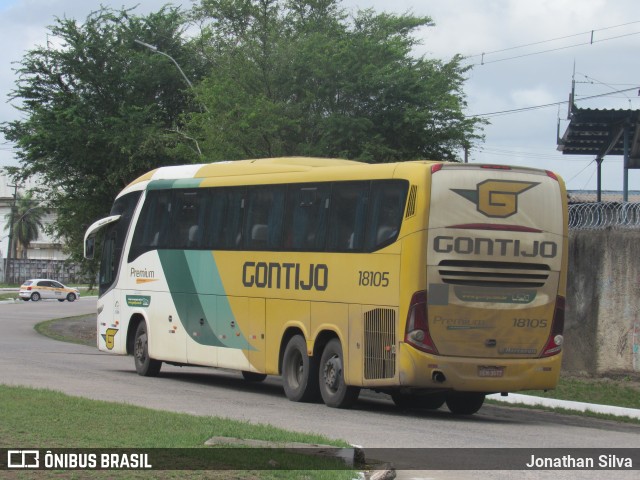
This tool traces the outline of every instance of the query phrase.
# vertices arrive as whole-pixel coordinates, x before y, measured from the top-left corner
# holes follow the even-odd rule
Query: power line
[[[524,112],[539,109],[562,105],[568,103],[568,100],[551,103],[514,109],[478,114],[465,115],[465,118],[476,117],[488,117],[505,115]],[[577,99],[574,99],[575,102],[602,97],[629,91],[638,90],[640,86],[636,86],[631,88],[618,90],[612,92],[601,94],[588,96]]]
[[[602,39],[594,39],[595,32],[598,32],[640,23],[640,20],[626,23],[587,31],[555,38],[505,48],[483,53],[466,56],[467,59],[480,57],[481,61],[473,65],[483,65],[505,61],[535,55],[586,45],[597,43],[639,34],[640,32],[635,32],[609,37]],[[519,49],[568,39],[584,35],[590,35],[589,41],[579,43],[540,51],[493,60],[485,61],[485,56]]]

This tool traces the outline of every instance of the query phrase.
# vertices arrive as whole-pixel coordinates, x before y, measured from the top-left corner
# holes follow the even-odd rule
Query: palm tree
[[[43,216],[47,213],[47,209],[41,205],[42,202],[33,198],[32,192],[28,192],[23,195],[18,194],[13,212],[10,212],[4,216],[6,220],[5,230],[9,230],[13,219],[13,236],[16,247],[16,254],[18,250],[17,246],[19,245],[20,255],[15,257],[26,258],[27,250],[31,242],[38,239],[40,230],[43,228]]]

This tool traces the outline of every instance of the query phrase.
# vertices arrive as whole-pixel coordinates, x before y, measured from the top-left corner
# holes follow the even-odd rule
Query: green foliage
[[[81,257],[83,233],[88,224],[107,214],[116,194],[133,179],[145,172],[161,165],[191,162],[198,158],[192,141],[175,132],[181,127],[179,116],[191,107],[191,94],[178,70],[165,59],[134,43],[135,38],[155,44],[179,58],[186,54],[180,37],[185,23],[178,9],[167,8],[145,17],[134,16],[127,9],[117,12],[104,8],[92,14],[81,24],[72,19],[58,18],[50,29],[48,44],[27,52],[16,71],[19,76],[11,99],[20,101],[17,108],[23,112],[22,119],[4,124],[0,128],[7,139],[17,144],[20,167],[9,170],[18,180],[33,176],[40,177],[42,193],[56,212],[55,234],[65,239],[76,260]]]
[[[461,149],[480,139],[481,119],[464,117],[465,100],[463,86],[466,69],[458,56],[446,62],[413,56],[416,29],[432,25],[430,18],[410,15],[375,14],[372,10],[361,11],[350,19],[334,0],[281,1],[272,0],[203,0],[192,14],[205,27],[198,41],[211,66],[211,71],[199,87],[199,96],[207,104],[208,112],[192,114],[188,127],[203,138],[203,149],[208,157],[215,159],[232,159],[294,155],[332,156],[375,162],[399,161],[420,158],[455,160]]]
[[[376,162],[400,161],[421,158],[456,160],[462,149],[481,139],[482,119],[464,117],[465,97],[463,90],[466,71],[458,55],[447,61],[414,56],[418,29],[433,26],[430,18],[411,15],[376,14],[372,9],[346,15],[339,0],[200,0],[187,15],[178,8],[167,7],[146,16],[135,15],[133,10],[101,8],[83,22],[59,17],[50,29],[47,45],[27,52],[17,68],[18,79],[11,97],[23,114],[20,119],[0,126],[6,138],[16,144],[20,166],[9,170],[17,181],[33,176],[41,177],[41,193],[57,216],[53,232],[64,240],[74,261],[81,260],[83,232],[94,220],[107,215],[117,193],[139,175],[163,165],[290,155],[337,157]],[[89,278],[95,278],[96,262],[84,263]],[[157,53],[135,42],[135,39],[158,47]],[[177,64],[195,87],[190,89]]]
[[[40,232],[43,228],[43,218],[47,210],[42,201],[33,198],[32,192],[27,192],[26,194],[17,196],[15,206],[10,212],[5,215],[5,230],[11,230],[14,244],[12,249],[18,252],[18,257],[26,258],[26,252],[31,242],[37,240]]]

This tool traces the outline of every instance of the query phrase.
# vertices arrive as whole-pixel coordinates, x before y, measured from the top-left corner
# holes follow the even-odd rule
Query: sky
[[[635,0],[343,0],[342,5],[349,12],[372,7],[376,12],[409,13],[431,17],[436,26],[422,28],[416,35],[420,43],[414,54],[447,61],[455,54],[464,55],[466,64],[473,65],[464,86],[468,107],[465,113],[469,115],[501,114],[485,116],[492,123],[484,129],[485,140],[470,151],[470,162],[507,164],[548,169],[562,175],[569,190],[592,190],[596,188],[596,169],[594,158],[589,156],[563,156],[557,149],[557,135],[562,136],[567,126],[568,99],[574,79],[577,107],[600,109],[640,109],[640,63],[638,57],[640,42],[640,11]],[[189,8],[191,0],[0,0],[0,68],[0,123],[20,118],[20,112],[11,105],[8,96],[16,82],[15,65],[29,49],[46,43],[47,26],[52,25],[56,17],[74,18],[81,21],[92,11],[103,5],[115,8],[137,6],[135,12],[143,15],[169,3]],[[609,156],[603,162],[603,190],[622,190],[623,180],[622,156]],[[0,136],[0,167],[17,164],[14,147]],[[629,190],[640,190],[640,171],[629,171]]]

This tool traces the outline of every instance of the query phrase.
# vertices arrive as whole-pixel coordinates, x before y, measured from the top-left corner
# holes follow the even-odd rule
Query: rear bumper
[[[437,356],[424,353],[402,342],[399,351],[400,375],[399,382],[402,387],[425,389],[443,389],[459,391],[498,392],[510,392],[526,390],[540,390],[553,389],[557,384],[560,373],[562,353],[548,358],[506,359],[496,358],[490,359]],[[480,367],[499,367],[503,374],[499,377],[480,377]],[[434,373],[442,373],[444,380],[438,374],[440,381],[434,380]]]

